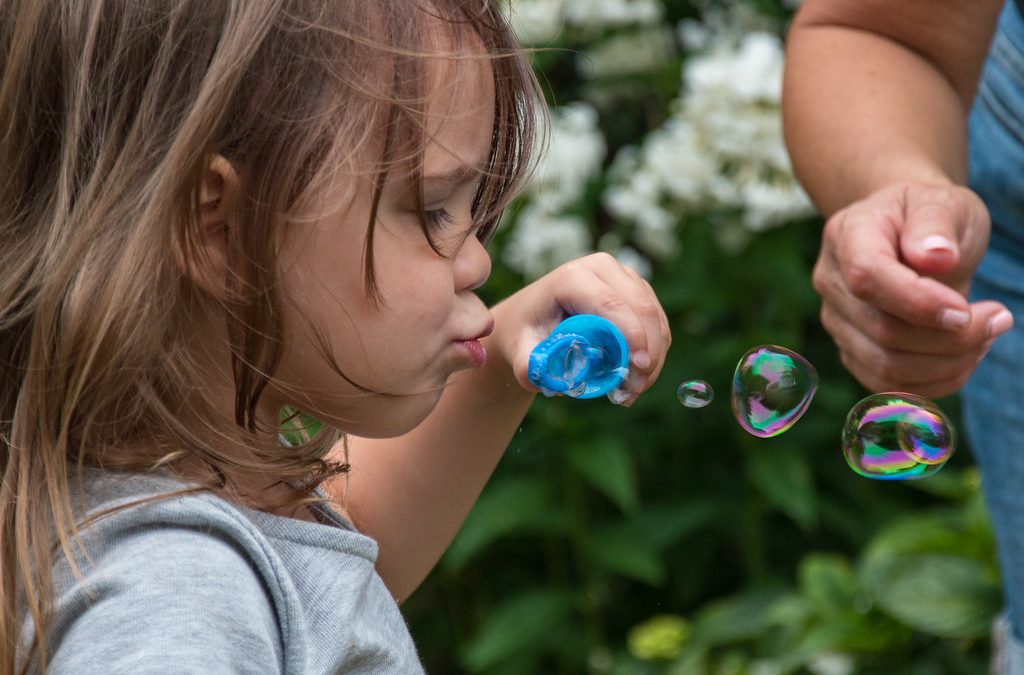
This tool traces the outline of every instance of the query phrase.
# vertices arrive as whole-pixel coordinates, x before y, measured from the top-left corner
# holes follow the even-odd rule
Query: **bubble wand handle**
[[[620,330],[608,320],[595,315],[582,314],[569,317],[554,327],[549,336],[535,347],[529,356],[528,378],[545,396],[564,395],[576,398],[593,398],[608,394],[618,386],[628,373],[629,350],[625,339]]]

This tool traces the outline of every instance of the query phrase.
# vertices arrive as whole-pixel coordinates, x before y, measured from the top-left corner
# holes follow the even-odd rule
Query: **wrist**
[[[953,175],[938,164],[925,160],[918,160],[908,159],[903,161],[895,160],[889,160],[878,163],[869,173],[867,180],[860,198],[866,197],[882,190],[899,186],[922,186],[946,188],[963,186],[964,180],[960,180],[958,176]]]

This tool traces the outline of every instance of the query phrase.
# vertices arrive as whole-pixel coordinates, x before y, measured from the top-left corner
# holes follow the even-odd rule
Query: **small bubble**
[[[932,475],[942,468],[956,448],[956,432],[949,420],[937,405],[927,399],[911,394],[896,392],[872,394],[858,402],[848,413],[842,432],[843,453],[849,466],[857,473],[868,478],[887,480],[900,480],[922,478]]]
[[[737,420],[742,428],[752,435],[764,438],[775,436],[788,430],[805,412],[817,390],[818,378],[815,368],[802,356],[788,349],[773,345],[763,345],[752,348],[744,354],[737,365],[732,384],[732,407]]]
[[[679,385],[677,392],[677,397],[681,404],[688,408],[701,408],[710,404],[714,398],[714,391],[710,384],[701,380],[690,380]]]

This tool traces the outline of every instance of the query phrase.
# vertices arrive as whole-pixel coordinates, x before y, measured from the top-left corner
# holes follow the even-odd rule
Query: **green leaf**
[[[802,592],[811,600],[822,615],[833,616],[850,611],[854,603],[857,590],[857,583],[849,561],[841,556],[813,553],[803,558],[798,573]]]
[[[955,511],[944,511],[936,510],[929,513],[919,513],[897,519],[878,533],[865,550],[865,560],[882,559],[906,554],[921,553],[939,553],[962,554],[966,543],[962,513]]]
[[[772,624],[772,610],[778,600],[784,596],[779,590],[764,588],[756,588],[731,597],[710,603],[699,614],[694,624],[693,640],[709,646],[717,646],[754,638],[761,634]]]
[[[606,437],[595,439],[591,442],[575,444],[569,448],[568,456],[571,466],[593,487],[607,497],[624,512],[633,513],[638,509],[639,503],[633,457],[623,440],[619,438]]]
[[[583,545],[585,555],[608,571],[655,586],[662,585],[668,575],[662,558],[658,550],[641,529],[630,523],[620,524],[591,529]]]
[[[794,629],[799,629],[809,622],[815,616],[815,606],[808,598],[803,595],[793,592],[789,592],[779,597],[772,605],[768,612],[767,621],[772,625]]]
[[[886,557],[876,556],[868,560],[863,573],[867,587],[875,602],[891,615],[915,629],[938,636],[957,638],[982,637],[988,633],[992,619],[1000,609],[1000,588],[982,563],[965,557],[943,554],[917,554]]]
[[[769,446],[755,447],[749,458],[749,473],[754,484],[767,501],[789,516],[806,531],[814,529],[817,524],[817,495],[810,469],[807,462],[799,452],[788,446],[773,447]]]
[[[929,494],[954,500],[964,500],[976,491],[972,483],[973,472],[947,468],[942,471],[927,478],[929,480],[922,480],[908,481],[908,486],[912,488]]]
[[[992,563],[987,531],[974,530],[965,510],[936,509],[932,512],[905,517],[889,525],[871,542],[861,559],[858,571],[862,586],[868,591],[875,603],[889,614],[912,628],[931,634],[949,637],[978,637],[987,634],[992,618],[999,609],[1000,596],[997,578]]]
[[[690,631],[689,621],[678,615],[661,614],[652,617],[630,629],[627,635],[627,643],[629,651],[633,656],[643,660],[673,659],[680,654],[683,646],[689,637]]]
[[[457,572],[489,544],[515,531],[564,531],[567,527],[568,518],[553,504],[551,488],[537,476],[510,480],[488,487],[468,516],[461,529],[444,556],[442,566],[447,572]]]
[[[719,520],[726,509],[724,505],[708,498],[687,498],[679,503],[656,506],[647,506],[633,518],[633,522],[644,532],[647,539],[660,549],[668,547],[685,537]]]
[[[560,623],[570,620],[574,610],[573,595],[567,591],[534,590],[507,600],[490,613],[486,622],[468,644],[463,655],[463,663],[471,672],[482,672],[509,658],[522,650],[529,651]]]
[[[848,614],[813,626],[786,652],[786,663],[794,667],[807,664],[822,654],[848,651],[875,653],[894,648],[906,643],[912,638],[912,631],[891,619],[882,615],[873,615],[870,619],[864,615]]]
[[[707,649],[702,643],[690,642],[684,648],[680,655],[668,670],[668,675],[707,675],[707,665],[706,661],[707,653]]]

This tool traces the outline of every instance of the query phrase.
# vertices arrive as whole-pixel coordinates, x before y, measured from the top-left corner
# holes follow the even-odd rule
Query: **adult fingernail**
[[[940,235],[930,235],[921,241],[921,245],[926,252],[952,252],[955,250],[953,244],[946,238]]]
[[[962,328],[970,322],[970,314],[964,310],[945,309],[940,312],[940,322],[943,327],[949,329],[953,329]]]
[[[1008,311],[1004,310],[995,315],[988,323],[988,334],[990,338],[995,338],[1005,333],[1011,329],[1013,325],[1013,315]]]
[[[648,382],[647,376],[637,373],[631,373],[629,377],[629,386],[632,391],[638,393],[644,390]]]
[[[637,368],[644,369],[648,368],[651,364],[651,359],[649,355],[646,351],[635,351],[631,357],[631,361]]]

